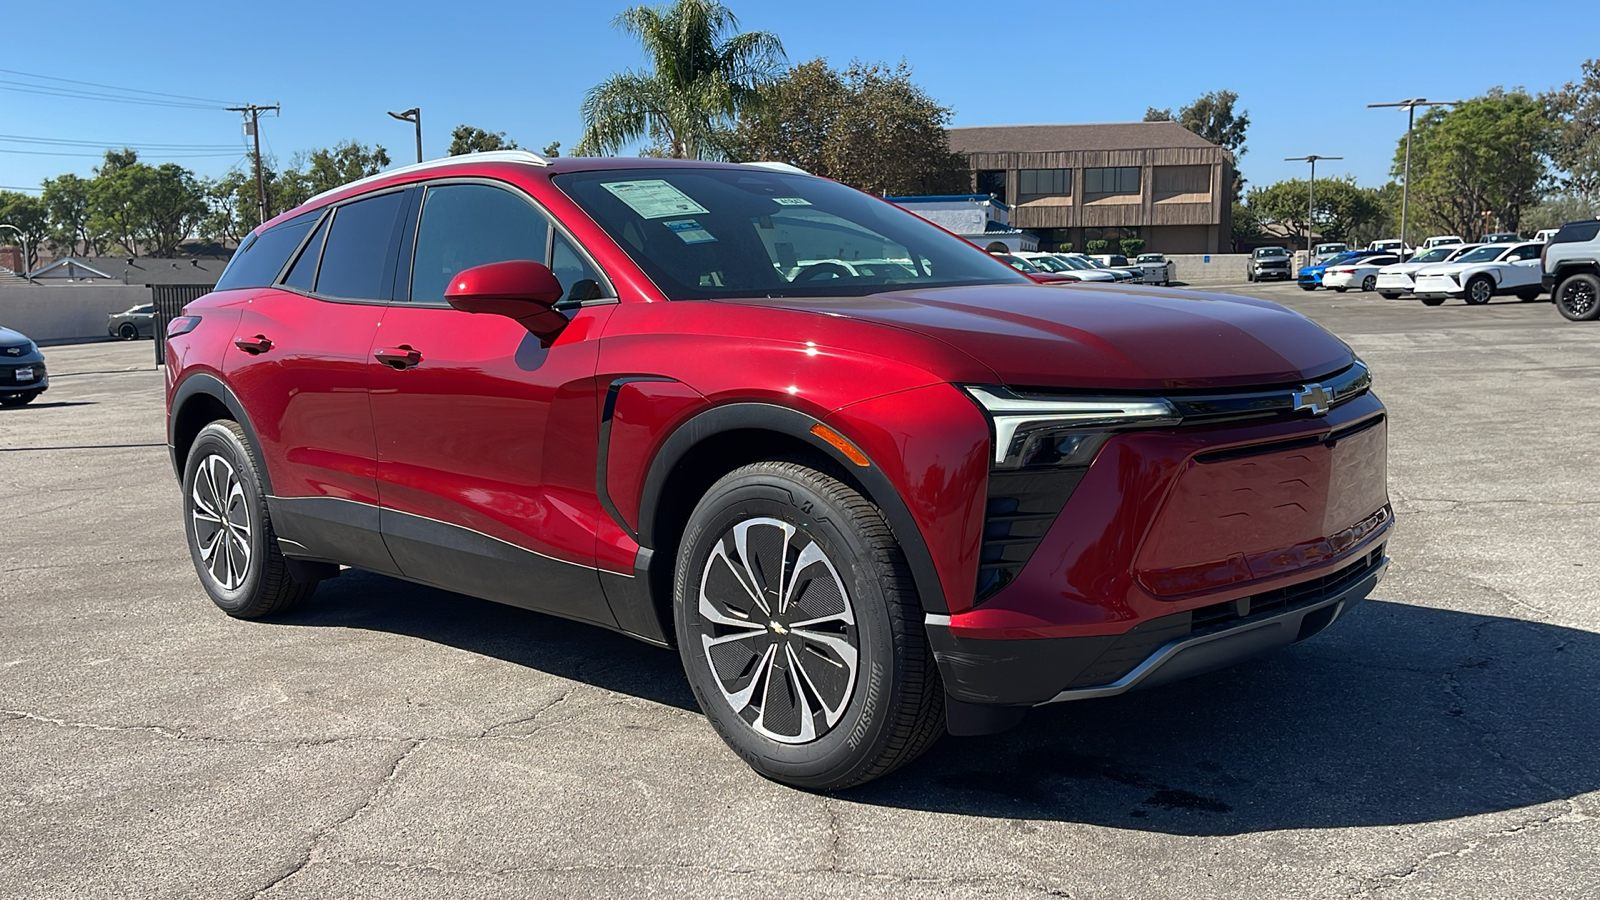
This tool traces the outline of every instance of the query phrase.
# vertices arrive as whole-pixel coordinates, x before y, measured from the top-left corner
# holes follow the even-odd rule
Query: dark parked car
[[[154,335],[156,323],[155,306],[151,304],[143,304],[118,313],[113,313],[108,316],[107,332],[111,335],[126,340],[131,340]]]
[[[985,734],[1014,725],[1035,705],[1115,695],[1215,668],[1314,636],[1368,595],[1387,567],[1386,412],[1350,347],[1301,315],[1263,300],[1085,285],[1041,286],[976,247],[880,199],[789,168],[658,159],[545,159],[511,150],[401,167],[317,197],[256,229],[241,245],[213,293],[192,302],[167,328],[168,432],[190,552],[204,590],[229,615],[258,618],[286,610],[347,565],[610,628],[678,651],[702,711],[727,743],[764,776],[816,790],[858,785],[912,760],[943,733]],[[868,259],[894,262],[865,272],[845,263]]]
[[[35,343],[19,332],[0,326],[0,406],[13,407],[30,403],[48,389],[48,378],[43,354]]]

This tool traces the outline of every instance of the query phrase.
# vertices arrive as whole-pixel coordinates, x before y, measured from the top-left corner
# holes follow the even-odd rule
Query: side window
[[[494,262],[519,259],[545,261],[550,227],[543,215],[527,201],[504,189],[481,184],[448,184],[428,188],[424,198],[416,239],[411,282],[411,297],[414,302],[444,304],[444,290],[455,275],[465,269]],[[571,285],[558,269],[557,277],[570,291]]]
[[[340,206],[335,211],[325,243],[315,285],[316,292],[330,297],[373,300],[386,298],[384,276],[399,211],[402,207],[403,192],[394,192]]]
[[[294,218],[247,238],[235,253],[216,285],[216,290],[269,286],[273,284],[285,263],[317,220],[319,212],[311,212]]]
[[[1526,260],[1535,259],[1540,256],[1540,247],[1533,246],[1521,247],[1513,253],[1513,258],[1519,260]]]
[[[324,218],[321,224],[306,245],[300,256],[292,266],[283,281],[284,285],[308,292],[312,290],[325,236],[332,218],[332,215]]]
[[[565,290],[564,301],[569,302],[579,302],[611,296],[603,280],[585,258],[562,233],[557,232],[554,236],[550,266],[554,275]]]

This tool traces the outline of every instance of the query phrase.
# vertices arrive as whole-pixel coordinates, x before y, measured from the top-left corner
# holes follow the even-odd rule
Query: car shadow
[[[27,404],[2,408],[10,410],[33,410],[91,405],[97,405],[98,401],[50,401],[44,402],[36,401]]]
[[[944,738],[919,760],[886,778],[838,795],[841,802],[1020,820],[1059,820],[1198,837],[1293,829],[1394,825],[1451,819],[1560,801],[1600,787],[1600,634],[1520,620],[1369,600],[1318,637],[1270,657],[1149,691],[1037,709],[1013,731],[982,738]],[[693,712],[697,708],[674,651],[649,646],[606,630],[352,570],[322,586],[314,601],[275,622],[305,626],[363,628],[428,640]]]
[[[324,582],[309,602],[271,620],[275,624],[353,628],[404,635],[487,656],[688,711],[699,711],[674,650],[656,647],[605,629],[358,570],[346,570],[340,577]]]

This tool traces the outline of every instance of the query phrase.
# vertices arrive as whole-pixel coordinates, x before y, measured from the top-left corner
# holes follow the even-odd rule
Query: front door
[[[430,184],[422,200],[409,281],[385,313],[370,363],[382,526],[386,543],[405,577],[451,590],[615,627],[595,570],[595,531],[601,511],[595,496],[598,401],[595,383],[598,337],[613,308],[610,304],[572,306],[567,327],[548,348],[513,319],[455,311],[442,300],[448,280],[465,268],[515,258],[551,263],[563,285],[588,298],[607,293],[594,271],[528,199],[504,186],[478,182]]]

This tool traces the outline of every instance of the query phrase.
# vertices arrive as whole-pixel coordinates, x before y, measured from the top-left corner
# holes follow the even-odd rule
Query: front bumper
[[[1381,273],[1377,276],[1376,289],[1380,291],[1410,293],[1414,290],[1415,283],[1411,277],[1406,275],[1392,274],[1387,275]]]
[[[1281,278],[1286,280],[1291,277],[1291,273],[1287,267],[1255,267],[1253,270],[1254,275],[1258,280],[1269,278]]]
[[[11,396],[44,392],[49,386],[47,370],[44,362],[40,360],[32,362],[8,362],[0,365],[0,396]],[[32,376],[25,380],[18,380],[16,374],[18,370],[32,370]]]
[[[1447,276],[1423,276],[1418,278],[1415,283],[1414,293],[1419,295],[1436,296],[1460,296],[1464,291],[1456,280]]]

